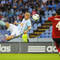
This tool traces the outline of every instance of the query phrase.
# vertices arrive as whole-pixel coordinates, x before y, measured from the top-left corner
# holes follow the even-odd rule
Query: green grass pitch
[[[57,54],[0,54],[0,60],[60,60],[60,56]]]

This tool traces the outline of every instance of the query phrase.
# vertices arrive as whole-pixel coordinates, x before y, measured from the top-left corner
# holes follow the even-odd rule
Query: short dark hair
[[[59,15],[60,15],[60,8],[56,10],[56,14]]]

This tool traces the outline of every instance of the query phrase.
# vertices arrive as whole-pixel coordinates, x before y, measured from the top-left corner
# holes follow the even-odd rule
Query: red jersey
[[[57,27],[56,29],[56,26],[60,20],[60,16],[51,16],[53,17],[49,17],[48,20],[52,22],[52,38],[60,38],[60,29],[59,31]]]

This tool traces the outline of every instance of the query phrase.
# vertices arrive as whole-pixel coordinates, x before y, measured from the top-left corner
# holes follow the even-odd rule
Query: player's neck
[[[28,20],[30,18],[26,19],[25,17],[25,20]]]

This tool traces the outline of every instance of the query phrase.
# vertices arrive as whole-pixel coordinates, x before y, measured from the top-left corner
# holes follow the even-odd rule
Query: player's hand
[[[27,34],[28,31],[24,31],[24,34]]]

